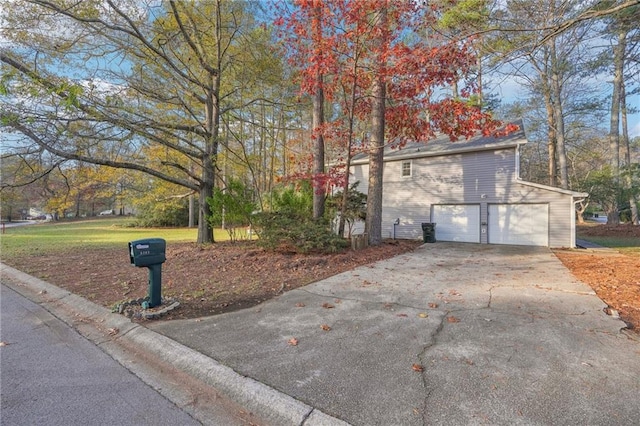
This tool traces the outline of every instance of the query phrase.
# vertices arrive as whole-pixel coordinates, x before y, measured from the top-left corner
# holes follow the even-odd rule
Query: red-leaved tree
[[[314,125],[314,138],[320,134],[342,149],[343,154],[340,166],[346,165],[344,177],[340,183],[346,198],[350,160],[359,150],[369,154],[369,179],[366,226],[370,244],[377,245],[382,241],[382,176],[384,148],[400,148],[408,142],[427,141],[440,132],[449,135],[452,141],[473,136],[479,131],[486,135],[494,132],[501,124],[467,99],[476,91],[473,86],[465,86],[459,98],[451,98],[447,88],[468,74],[476,64],[476,59],[465,41],[439,38],[436,31],[429,31],[441,10],[438,4],[424,5],[420,2],[400,0],[296,0],[293,9],[279,18],[277,22],[285,31],[285,38],[291,63],[300,69],[301,91],[314,96],[321,87],[326,101],[331,103],[334,116],[321,125]]]

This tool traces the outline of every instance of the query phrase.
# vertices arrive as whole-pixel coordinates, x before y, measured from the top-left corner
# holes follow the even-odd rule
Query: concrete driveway
[[[151,322],[147,326],[245,375],[352,425],[490,424],[619,425],[637,424],[640,417],[640,342],[621,330],[626,324],[603,313],[604,304],[587,285],[577,281],[548,248],[445,243],[423,245],[414,252],[344,273],[290,292],[251,309],[195,320]]]

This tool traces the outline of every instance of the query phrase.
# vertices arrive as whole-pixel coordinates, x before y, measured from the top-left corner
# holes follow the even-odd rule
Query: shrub
[[[147,203],[138,205],[138,209],[136,225],[144,227],[179,227],[188,226],[188,217],[189,213],[188,204],[188,200],[184,198],[165,200],[161,202]]]
[[[213,197],[207,199],[212,211],[209,221],[212,226],[221,226],[226,230],[232,242],[246,237],[245,228],[251,224],[252,214],[256,209],[256,204],[252,201],[253,195],[241,181],[234,179],[230,179],[225,190],[215,188]]]
[[[304,219],[297,215],[289,213],[271,212],[264,212],[255,216],[259,238],[258,243],[261,247],[272,250],[289,251],[300,253],[318,252],[323,253],[332,253],[340,251],[348,246],[349,242],[331,231],[329,224],[325,221],[314,221],[310,219]]]

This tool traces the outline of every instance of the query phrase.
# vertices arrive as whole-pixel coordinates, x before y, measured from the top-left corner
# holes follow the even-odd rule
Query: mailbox
[[[147,300],[143,303],[143,307],[155,307],[162,304],[161,291],[161,271],[162,265],[166,260],[166,240],[159,238],[137,240],[129,242],[130,263],[135,266],[140,267],[147,267],[149,270],[148,293]]]
[[[156,238],[145,239],[129,242],[130,263],[139,267],[144,267],[164,263],[166,260],[166,242],[164,239]]]

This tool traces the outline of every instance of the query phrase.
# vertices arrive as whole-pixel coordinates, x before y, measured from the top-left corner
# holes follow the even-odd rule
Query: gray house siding
[[[383,184],[383,210],[382,219],[383,237],[403,239],[422,239],[421,223],[433,221],[433,206],[438,205],[480,205],[480,243],[488,243],[489,204],[548,204],[548,244],[552,247],[573,247],[575,239],[573,223],[573,197],[569,191],[564,191],[520,181],[517,175],[518,154],[516,146],[468,152],[400,159],[385,162]],[[351,181],[361,181],[357,189],[363,193],[367,193],[368,164],[356,164],[352,169]],[[402,161],[411,161],[411,176],[402,176]],[[364,232],[364,224],[360,223],[354,228],[355,233]],[[439,233],[436,224],[436,239]]]

